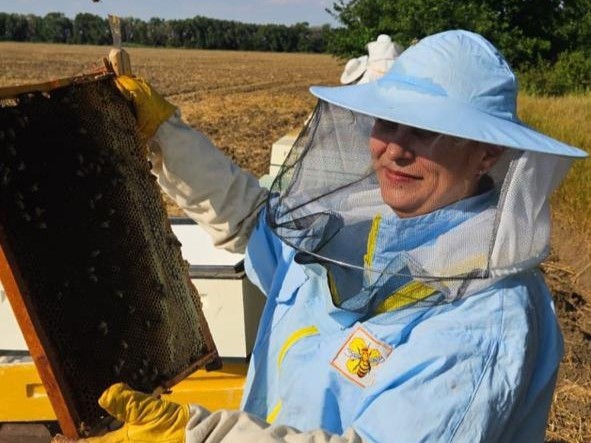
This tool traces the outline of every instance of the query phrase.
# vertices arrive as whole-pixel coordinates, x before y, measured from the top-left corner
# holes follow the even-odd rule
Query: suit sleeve
[[[202,226],[212,238],[216,246],[233,252],[243,252],[267,194],[267,190],[261,186],[253,175],[241,169],[212,144],[210,140],[184,123],[178,112],[161,125],[150,144],[148,157],[152,165],[152,172],[157,176],[159,185],[179,206],[189,216]]]
[[[186,443],[200,443],[204,442],[211,443],[230,442],[253,443],[363,443],[362,439],[353,429],[349,429],[342,435],[331,434],[322,430],[317,430],[306,432],[301,432],[290,426],[274,426],[245,412],[237,411],[220,410],[212,413],[199,406],[191,406],[191,418],[186,429]]]

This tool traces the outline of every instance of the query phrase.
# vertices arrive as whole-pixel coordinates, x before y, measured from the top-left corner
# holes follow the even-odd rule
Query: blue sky
[[[105,17],[109,14],[124,16],[131,16],[143,19],[158,17],[167,19],[182,18],[187,18],[199,15],[215,18],[240,21],[250,23],[270,23],[290,25],[299,22],[307,22],[311,25],[319,25],[327,23],[335,26],[336,22],[325,12],[324,8],[333,4],[332,0],[180,0],[105,0],[95,4],[92,0],[0,0],[0,12],[23,13],[30,13],[42,16],[49,12],[62,12],[67,16],[73,18],[78,12],[88,12]]]

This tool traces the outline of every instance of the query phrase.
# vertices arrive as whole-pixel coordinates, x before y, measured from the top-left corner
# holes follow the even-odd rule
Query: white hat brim
[[[352,59],[348,61],[340,78],[340,82],[343,84],[349,84],[355,81],[361,77],[364,73],[367,67],[368,61],[368,56],[364,55],[355,59]]]

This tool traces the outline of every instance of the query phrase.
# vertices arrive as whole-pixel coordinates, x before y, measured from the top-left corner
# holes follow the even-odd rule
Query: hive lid
[[[171,223],[173,231],[181,243],[182,254],[191,266],[201,266],[208,267],[212,266],[219,267],[228,267],[235,268],[241,264],[245,255],[238,253],[232,253],[215,247],[210,237],[204,229],[190,219],[186,218],[172,218]]]

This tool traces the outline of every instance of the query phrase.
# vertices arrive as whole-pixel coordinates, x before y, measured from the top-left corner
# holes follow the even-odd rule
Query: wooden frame
[[[10,234],[0,225],[0,278],[39,374],[64,435],[74,439],[100,433],[100,427],[108,423],[93,424],[93,429],[89,429],[76,409],[75,395],[64,376],[64,369],[59,357],[59,352],[53,348],[52,341],[43,327],[42,313],[37,311],[26,280],[20,273],[16,251],[11,250]],[[203,367],[214,369],[221,363],[203,313],[199,308],[200,304],[196,291],[191,291],[193,304],[196,308],[199,328],[199,337],[203,340],[205,355],[200,354],[200,358],[181,370],[170,379],[160,381],[154,389],[155,395],[179,382],[197,369]],[[0,89],[0,100],[10,99],[22,94],[34,92],[48,92],[58,88],[102,78],[113,74],[105,68],[88,75],[36,84]],[[188,274],[186,275],[188,287],[193,288]]]
[[[39,321],[34,310],[27,302],[28,301],[26,284],[14,269],[14,258],[10,251],[4,249],[6,234],[3,229],[0,229],[0,279],[13,310],[39,374],[64,434],[74,439],[79,436],[76,424],[80,419],[75,414],[71,398],[58,387],[65,384],[60,378],[59,361],[52,352],[48,339],[39,327]]]

